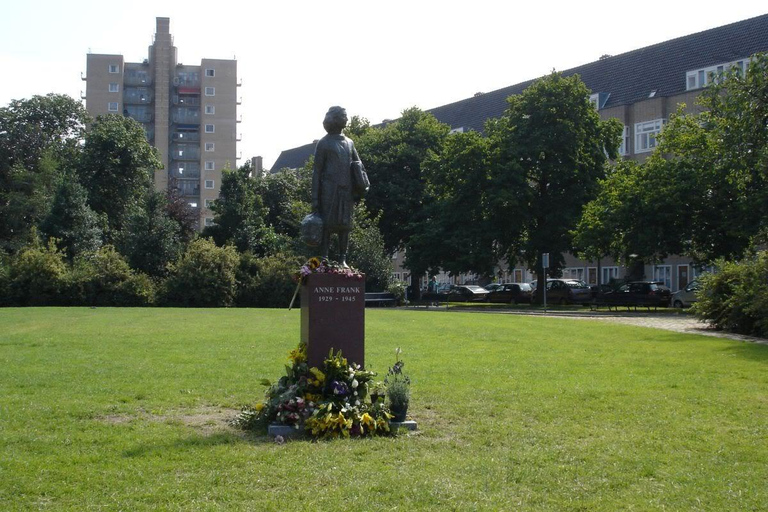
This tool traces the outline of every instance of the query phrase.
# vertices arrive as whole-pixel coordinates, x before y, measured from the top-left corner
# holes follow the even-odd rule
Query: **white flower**
[[[357,388],[359,384],[357,380],[355,378],[352,382],[351,386],[354,390],[355,389]]]

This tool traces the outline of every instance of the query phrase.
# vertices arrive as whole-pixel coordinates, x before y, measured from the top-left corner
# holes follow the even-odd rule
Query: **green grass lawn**
[[[0,310],[0,510],[412,510],[541,509],[564,510],[768,510],[768,346],[581,320],[447,312],[367,310],[367,365],[383,374],[400,345],[414,383],[411,416],[419,422],[419,433],[389,438],[321,442],[293,441],[282,445],[233,430],[226,423],[241,406],[263,396],[258,379],[279,377],[299,334],[299,310],[87,309],[30,308]]]

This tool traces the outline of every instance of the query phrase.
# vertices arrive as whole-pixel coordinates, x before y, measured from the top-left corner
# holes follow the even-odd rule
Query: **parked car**
[[[505,285],[501,283],[492,283],[490,284],[482,286],[489,292],[491,292],[495,291]]]
[[[489,293],[485,300],[492,303],[530,303],[532,298],[532,287],[527,283],[505,283]]]
[[[590,287],[584,282],[570,279],[547,279],[547,285],[546,300],[548,304],[587,304],[592,298],[592,292]],[[536,287],[534,284],[532,294],[536,296]]]
[[[448,301],[459,302],[468,302],[483,301],[489,293],[485,288],[475,285],[454,285],[448,293]]]
[[[671,296],[671,290],[660,282],[652,281],[635,281],[623,285],[617,290],[603,294],[596,299],[596,304],[603,304],[609,306],[625,306],[630,307],[634,306],[651,307],[669,307]]]
[[[701,286],[700,282],[697,280],[692,280],[685,288],[673,293],[671,297],[671,304],[676,308],[682,308],[690,306],[697,301],[697,293]]]

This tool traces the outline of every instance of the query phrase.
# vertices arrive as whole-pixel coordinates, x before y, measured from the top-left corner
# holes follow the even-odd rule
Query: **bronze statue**
[[[346,260],[355,199],[361,198],[369,186],[368,179],[352,140],[341,134],[348,121],[345,109],[335,106],[330,108],[325,117],[323,125],[328,134],[317,143],[315,151],[312,184],[312,213],[322,218],[322,237],[320,243],[320,257],[328,259],[330,238],[333,233],[338,234],[339,242],[340,262],[342,266],[347,266]]]

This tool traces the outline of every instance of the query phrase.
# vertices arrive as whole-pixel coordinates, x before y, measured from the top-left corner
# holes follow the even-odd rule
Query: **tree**
[[[250,167],[244,166],[237,169],[225,169],[222,174],[222,180],[219,198],[215,201],[211,208],[214,213],[214,225],[206,228],[202,235],[206,237],[212,237],[218,246],[229,244],[233,245],[241,252],[250,251],[258,255],[262,255],[276,252],[282,242],[271,227],[266,225],[264,220],[268,212],[257,192],[255,179],[250,177]]]
[[[350,234],[349,255],[348,260],[358,269],[364,273],[366,277],[365,281],[366,291],[386,291],[392,280],[392,274],[393,270],[392,261],[385,250],[383,237],[378,228],[378,218],[371,218],[367,210],[364,202],[360,202],[355,207],[352,230]]]
[[[381,128],[370,128],[365,121],[353,120],[351,126],[356,146],[370,178],[371,188],[366,197],[367,208],[373,218],[380,215],[379,228],[383,237],[385,250],[389,253],[404,247],[408,250],[412,235],[417,231],[423,204],[425,185],[421,164],[430,151],[438,151],[450,131],[450,127],[437,121],[433,116],[414,107],[403,111],[401,118]],[[418,277],[427,269],[412,267],[410,268],[412,276],[412,287],[418,288]]]
[[[131,267],[154,277],[164,276],[167,272],[168,265],[179,257],[184,249],[184,231],[181,225],[168,214],[168,203],[165,194],[148,190],[141,203],[130,207],[125,216],[122,228],[116,235],[116,245],[119,250],[127,259]]]
[[[46,96],[35,96],[30,99],[12,101],[7,107],[0,108],[0,220],[0,248],[15,251],[32,242],[31,229],[46,216],[63,171],[75,161],[79,152],[82,135],[88,116],[81,103],[67,96],[50,94]]]
[[[65,95],[49,94],[45,96],[34,96],[30,99],[14,100],[6,107],[0,108],[0,180],[5,180],[6,173],[13,167],[18,165],[25,169],[34,170],[45,154],[59,161],[68,159],[78,152],[78,145],[82,138],[84,127],[89,117],[81,102]]]
[[[290,170],[286,169],[270,174],[255,179],[256,192],[261,199],[266,210],[265,222],[273,228],[276,233],[295,239],[299,236],[301,220],[311,212],[311,180],[313,163],[311,158],[307,165],[297,170]]]
[[[54,239],[57,246],[67,257],[71,261],[79,254],[97,251],[101,245],[103,232],[101,219],[87,204],[88,199],[86,189],[72,178],[62,182],[57,189],[50,212],[40,225],[40,231],[43,236]]]
[[[491,275],[497,262],[496,233],[492,228],[489,206],[490,181],[489,176],[489,140],[475,131],[450,135],[445,141],[439,153],[430,153],[422,164],[426,187],[423,213],[411,239],[407,257],[410,266],[435,272],[440,269],[456,274],[470,272]]]
[[[583,205],[593,198],[597,191],[598,180],[604,176],[607,157],[616,158],[622,129],[617,120],[602,121],[588,98],[590,93],[578,76],[564,77],[556,72],[534,83],[519,95],[508,97],[508,108],[500,119],[487,123],[486,130],[491,140],[491,169],[490,217],[498,234],[499,247],[511,266],[521,259],[531,268],[541,269],[541,253],[550,253],[550,275],[557,275],[564,263],[562,254],[572,249],[571,232],[579,218]],[[544,289],[545,275],[539,271],[539,291]]]
[[[658,137],[658,150],[642,165],[620,164],[603,184],[596,199],[587,205],[576,232],[577,243],[585,254],[607,253],[626,260],[630,253],[652,262],[670,254],[689,254],[695,262],[707,263],[717,258],[735,259],[768,232],[768,131],[765,124],[768,114],[768,57],[764,54],[754,57],[745,75],[739,70],[714,77],[697,102],[706,110],[697,114],[685,114],[683,104]]]
[[[147,141],[145,133],[140,124],[131,118],[115,115],[99,116],[90,127],[86,135],[80,163],[77,169],[80,182],[87,188],[91,207],[97,212],[106,215],[111,229],[117,231],[121,228],[124,215],[130,206],[138,204],[146,192],[151,187],[154,170],[162,167],[155,148],[151,147]]]

